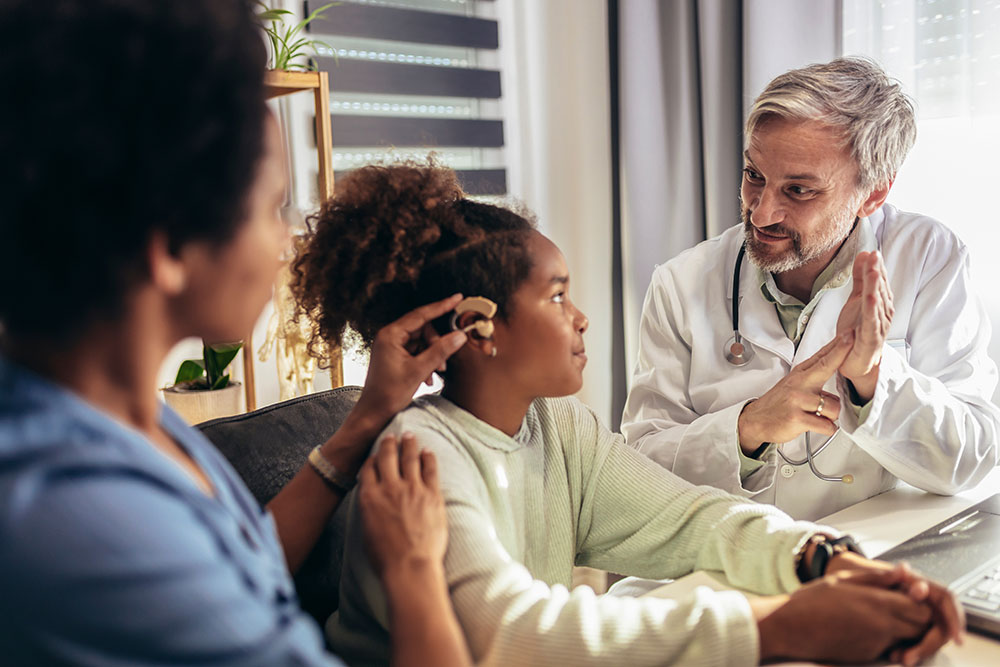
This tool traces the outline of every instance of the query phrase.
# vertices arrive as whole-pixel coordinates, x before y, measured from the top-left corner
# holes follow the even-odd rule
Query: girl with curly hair
[[[454,292],[491,299],[498,306],[491,331],[470,329],[467,343],[442,367],[443,392],[417,399],[388,426],[388,434],[411,433],[438,458],[449,527],[449,542],[445,560],[446,584],[474,659],[484,664],[748,664],[777,657],[847,661],[870,660],[905,641],[918,643],[917,656],[934,650],[960,628],[959,612],[943,588],[849,552],[832,556],[826,572],[842,571],[801,588],[819,543],[837,532],[792,520],[778,510],[683,481],[631,449],[571,395],[580,389],[586,360],[583,337],[589,321],[570,299],[570,274],[560,250],[522,214],[466,198],[451,171],[433,166],[363,167],[340,180],[337,195],[315,216],[295,262],[293,291],[312,322],[315,346],[339,339],[349,325],[370,346],[378,330],[415,304],[440,299]],[[353,664],[381,664],[387,660],[390,623],[383,589],[359,538],[361,514],[354,506],[349,526],[339,610],[327,623],[328,639]],[[683,600],[597,596],[586,586],[569,591],[574,564],[650,578],[677,577],[697,569],[722,570],[734,585],[772,595],[749,601],[740,593],[699,590]],[[821,361],[835,368],[852,344],[849,338],[832,341]],[[457,328],[467,329],[482,315],[465,312],[455,318]]]

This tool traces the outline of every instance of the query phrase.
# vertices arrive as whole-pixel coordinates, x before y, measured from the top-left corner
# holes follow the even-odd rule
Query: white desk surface
[[[1000,491],[1000,468],[994,470],[977,487],[952,497],[936,496],[905,485],[834,513],[817,522],[832,526],[854,536],[869,557],[877,557],[882,553],[952,515]],[[997,667],[1000,663],[1000,641],[973,633],[967,633],[964,645],[949,644],[924,664],[945,667]],[[664,585],[648,593],[651,597],[680,598],[699,586],[707,586],[716,590],[726,590],[730,588],[722,575],[704,572],[695,572],[676,581]]]

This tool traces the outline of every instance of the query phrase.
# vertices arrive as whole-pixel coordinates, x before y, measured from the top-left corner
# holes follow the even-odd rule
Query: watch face
[[[811,580],[824,576],[830,559],[833,555],[834,551],[833,545],[827,539],[817,543],[810,566],[810,570]]]

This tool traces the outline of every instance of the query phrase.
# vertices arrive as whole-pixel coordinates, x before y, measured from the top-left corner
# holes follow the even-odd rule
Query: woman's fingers
[[[455,331],[440,337],[432,343],[422,352],[413,358],[419,377],[425,377],[436,370],[444,370],[447,359],[465,344],[467,340],[467,334],[461,331]]]
[[[417,308],[407,313],[386,327],[393,332],[393,338],[401,337],[401,342],[406,342],[412,334],[419,333],[424,325],[455,308],[462,299],[460,292],[449,297]]]
[[[387,435],[380,443],[378,451],[374,457],[378,477],[381,482],[391,482],[400,480],[398,445],[396,437],[392,435]]]
[[[420,455],[422,480],[428,488],[436,490],[439,484],[437,463],[435,455],[430,450],[423,450]]]
[[[399,457],[401,478],[409,482],[415,482],[421,479],[420,462],[420,456],[417,444],[416,439],[412,433],[404,433],[402,437],[402,444]]]
[[[358,475],[358,481],[362,488],[371,486],[377,483],[378,480],[375,467],[372,459],[370,457],[362,466]]]

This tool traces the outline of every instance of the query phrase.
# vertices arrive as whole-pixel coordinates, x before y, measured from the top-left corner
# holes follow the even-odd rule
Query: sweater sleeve
[[[580,564],[651,579],[674,578],[698,570],[722,571],[733,586],[765,594],[791,591],[800,585],[794,571],[794,557],[809,536],[820,530],[813,523],[795,521],[773,506],[754,503],[708,486],[695,486],[659,466],[624,445],[621,436],[610,433],[588,409],[579,406],[586,413],[577,419],[577,440],[583,482],[580,510]],[[839,536],[836,530],[823,528],[824,532]]]

